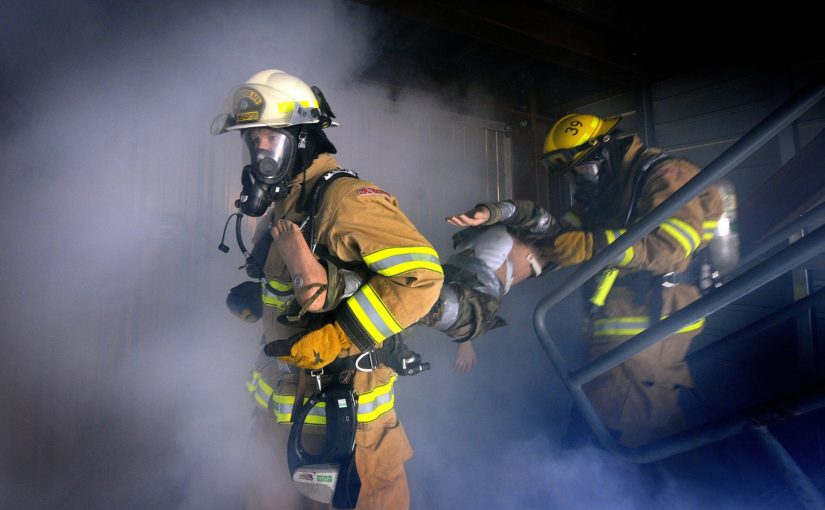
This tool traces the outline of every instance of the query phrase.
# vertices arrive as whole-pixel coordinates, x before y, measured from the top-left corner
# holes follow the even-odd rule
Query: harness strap
[[[390,337],[382,343],[380,348],[376,349],[371,349],[365,352],[359,354],[341,358],[337,358],[331,363],[324,367],[324,374],[331,374],[334,376],[346,371],[350,371],[355,370],[368,372],[373,370],[383,363],[388,365],[393,356],[396,345],[395,337]]]
[[[314,218],[316,215],[324,193],[330,183],[339,178],[344,177],[358,178],[357,174],[350,170],[338,168],[324,174],[317,180],[305,201],[300,205],[307,215],[304,224],[306,230],[304,233],[311,251],[315,252],[316,245],[314,227]]]

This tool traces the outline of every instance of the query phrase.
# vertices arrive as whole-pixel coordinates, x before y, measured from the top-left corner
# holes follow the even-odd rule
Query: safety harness
[[[630,317],[595,319],[592,324],[592,332],[594,336],[610,335],[636,335],[649,327],[652,320],[660,320],[666,318],[661,315],[663,290],[684,283],[696,283],[698,279],[698,266],[692,263],[690,269],[682,273],[672,272],[656,277],[646,270],[619,276],[619,268],[609,265],[596,279],[595,289],[590,299],[591,317],[595,316],[598,311],[605,303],[607,297],[613,287],[617,285],[632,288],[638,305],[647,305],[649,317]],[[666,161],[677,159],[664,152],[652,156],[642,163],[636,175],[633,188],[625,217],[624,228],[618,231],[610,230],[604,231],[609,245],[636,221],[638,196],[643,188],[653,167]],[[707,232],[694,234],[692,227],[675,218],[669,218],[660,227],[675,237],[689,255],[693,254],[703,240],[708,240]],[[703,318],[682,328],[678,333],[696,330],[704,324]],[[629,264],[633,255],[631,246],[625,254],[619,266]]]
[[[255,372],[247,386],[258,405],[272,412],[279,423],[292,423],[287,449],[289,469],[297,489],[307,497],[325,503],[332,503],[335,508],[355,508],[361,483],[355,467],[354,452],[356,424],[372,422],[393,408],[395,374],[387,382],[359,395],[354,391],[351,374],[357,371],[371,372],[384,363],[402,375],[414,375],[430,368],[429,363],[422,362],[420,356],[407,348],[398,334],[388,338],[377,348],[368,349],[357,355],[339,358],[319,370],[300,370],[297,390],[295,396],[278,394]],[[300,226],[312,253],[321,248],[317,242],[314,222],[325,192],[331,183],[340,178],[358,178],[356,172],[337,168],[321,176],[303,200],[299,201],[299,210],[307,217]],[[326,425],[326,434],[322,451],[318,453],[309,453],[302,443],[302,431],[305,424]],[[307,331],[303,331],[289,338],[272,341],[265,345],[264,354],[273,357],[289,355],[291,348]],[[334,319],[332,312],[316,317],[312,314],[301,324],[311,330]],[[302,319],[312,300],[322,292],[324,287],[320,288],[296,316],[285,316],[291,321]],[[308,391],[309,381],[314,379],[314,390],[308,398],[304,396]]]

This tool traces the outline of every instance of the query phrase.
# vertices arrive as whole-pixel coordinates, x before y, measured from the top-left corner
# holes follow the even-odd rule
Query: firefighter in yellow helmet
[[[620,117],[607,118],[577,113],[562,117],[552,126],[544,144],[543,166],[553,175],[569,175],[575,187],[574,205],[559,222],[561,228],[534,243],[540,263],[545,270],[582,263],[617,239],[632,224],[660,204],[700,171],[693,163],[642,144],[639,136],[619,132]],[[711,186],[627,250],[593,281],[587,293],[589,315],[587,322],[589,359],[602,355],[649,327],[654,322],[688,305],[701,296],[691,262],[712,238],[724,206],[716,186]],[[643,351],[584,387],[608,427],[616,431],[621,443],[632,448],[679,430],[683,420],[679,405],[680,392],[692,387],[692,378],[684,360],[691,340],[702,331],[704,320],[698,321]],[[482,205],[447,220],[456,226],[475,227],[503,224],[516,233],[548,214],[530,201],[508,201]]]
[[[396,372],[383,362],[397,335],[424,315],[437,299],[444,275],[436,251],[401,211],[393,195],[339,167],[334,156],[337,151],[322,129],[334,125],[334,115],[320,90],[283,71],[271,69],[258,72],[233,90],[213,126],[212,133],[239,132],[245,148],[245,164],[241,174],[243,189],[238,203],[241,213],[260,217],[253,242],[265,248],[258,261],[250,259],[249,274],[260,279],[265,347],[253,368],[247,387],[255,403],[247,509],[302,508],[331,503],[341,508],[375,509],[405,509],[410,505],[404,464],[413,453],[393,406]],[[297,444],[322,449],[319,458],[298,450],[286,452],[292,418],[300,415],[303,437]],[[340,472],[306,465],[306,458],[321,464],[329,451],[342,452]],[[331,283],[325,271],[316,271],[317,261],[333,260],[342,268]],[[334,405],[301,405],[311,396],[322,400],[332,394],[341,395]],[[354,442],[354,456],[332,435],[347,436],[350,424]],[[305,251],[279,250],[279,246],[294,245],[296,236],[305,239]],[[359,275],[357,288],[347,287],[346,271]],[[259,243],[268,236],[275,242]]]

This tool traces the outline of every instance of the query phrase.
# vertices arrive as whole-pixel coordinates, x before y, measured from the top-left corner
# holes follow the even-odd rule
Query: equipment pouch
[[[316,501],[333,504],[336,509],[354,508],[357,501],[361,483],[355,467],[354,450],[357,419],[357,397],[352,386],[335,382],[325,388],[314,393],[300,410],[293,417],[293,423],[287,445],[287,457],[289,469],[296,487],[301,494]],[[323,402],[326,406],[326,436],[323,449],[320,453],[308,453],[302,442],[302,430],[310,410]]]

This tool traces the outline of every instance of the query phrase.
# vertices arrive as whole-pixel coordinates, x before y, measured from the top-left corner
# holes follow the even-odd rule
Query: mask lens
[[[290,161],[294,145],[291,135],[284,131],[265,128],[256,128],[245,131],[244,140],[247,146],[256,178],[270,184],[285,180],[288,175]]]
[[[262,143],[263,147],[256,148],[255,153],[255,161],[259,162],[266,158],[272,159],[280,166],[284,162],[289,142],[288,137],[283,133],[277,132],[273,132],[266,135],[267,141]]]
[[[579,165],[575,167],[576,179],[583,182],[598,183],[599,175],[599,162],[591,161]]]

